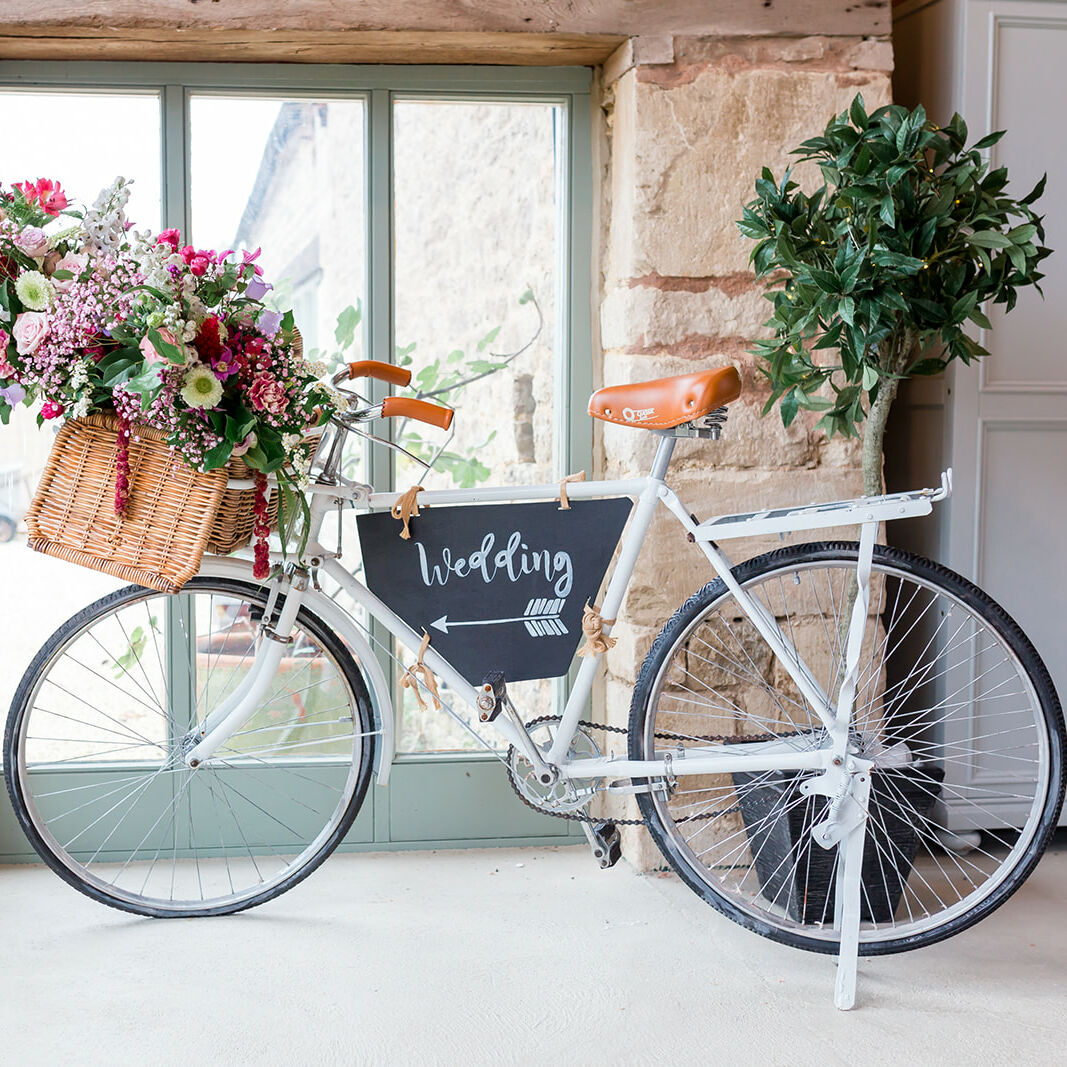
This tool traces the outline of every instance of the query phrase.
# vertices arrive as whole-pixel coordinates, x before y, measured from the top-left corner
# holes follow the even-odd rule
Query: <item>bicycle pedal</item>
[[[594,858],[598,861],[601,869],[608,869],[614,866],[621,858],[621,837],[615,824],[608,822],[599,827],[591,827],[589,836]]]

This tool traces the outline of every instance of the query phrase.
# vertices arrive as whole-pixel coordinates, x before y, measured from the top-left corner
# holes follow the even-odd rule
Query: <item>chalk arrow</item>
[[[523,623],[531,637],[559,636],[566,635],[568,631],[560,616],[566,602],[564,598],[533,598],[528,603],[523,616],[483,620],[449,621],[447,613],[430,623],[432,627],[447,635],[451,628],[466,626],[484,626],[514,623]]]

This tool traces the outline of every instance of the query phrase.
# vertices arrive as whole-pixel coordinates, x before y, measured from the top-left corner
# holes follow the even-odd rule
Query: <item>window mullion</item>
[[[164,228],[178,228],[184,235],[189,233],[189,190],[190,186],[188,150],[189,137],[187,96],[185,86],[178,84],[167,84],[162,87],[161,97],[162,119],[161,199]]]

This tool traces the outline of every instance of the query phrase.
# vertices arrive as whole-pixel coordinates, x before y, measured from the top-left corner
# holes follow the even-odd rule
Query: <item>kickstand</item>
[[[838,845],[838,866],[835,890],[835,924],[840,936],[837,974],[834,999],[835,1005],[839,1010],[849,1010],[854,1006],[857,978],[862,882],[861,877],[871,783],[869,770],[855,775],[852,798],[864,814],[859,823],[846,834]]]

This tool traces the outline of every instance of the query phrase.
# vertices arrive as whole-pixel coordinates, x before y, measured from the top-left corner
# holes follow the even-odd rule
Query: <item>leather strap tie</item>
[[[561,480],[560,485],[559,497],[560,505],[558,510],[570,510],[571,505],[568,497],[567,488],[567,484],[575,482],[585,481],[587,473],[583,470],[580,472],[566,476]]]
[[[406,668],[401,680],[401,687],[412,689],[421,711],[426,711],[426,704],[420,690],[420,675],[422,684],[430,694],[435,710],[440,710],[442,706],[436,678],[428,666],[422,661],[430,643],[430,635],[424,630],[424,635],[419,650],[417,660],[414,666]]]
[[[417,517],[420,513],[417,498],[419,492],[423,491],[423,486],[415,485],[400,496],[391,509],[392,517],[403,522],[403,528],[400,534],[401,538],[407,540],[411,537],[409,524],[412,517]]]
[[[585,643],[578,653],[579,657],[601,655],[617,644],[616,639],[603,634],[603,626],[613,626],[617,619],[603,619],[598,608],[590,605],[588,600],[585,604],[581,626],[586,639]]]

